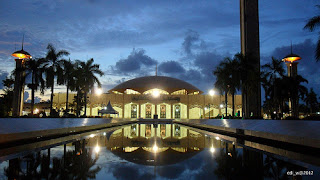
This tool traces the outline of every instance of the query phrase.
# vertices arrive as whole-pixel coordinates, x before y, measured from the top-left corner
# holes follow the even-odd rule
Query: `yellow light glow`
[[[15,53],[11,55],[20,59],[32,58],[30,57],[32,56],[24,54],[20,53]]]
[[[90,134],[90,136],[92,139],[95,135],[94,134]]]
[[[291,57],[285,57],[283,60],[283,61],[288,62],[293,62],[301,59],[301,57],[297,56],[293,56]]]
[[[216,140],[220,140],[220,138],[219,137],[215,137]]]
[[[94,149],[95,153],[99,153],[100,151],[100,146],[97,144]]]
[[[159,149],[157,145],[155,144],[152,149],[154,149],[152,150],[156,153],[158,150]]]
[[[210,90],[209,93],[210,97],[211,96],[215,95],[215,91],[214,90]]]
[[[160,94],[159,90],[154,90],[152,93],[153,97],[157,98],[158,96],[159,98]]]
[[[210,150],[211,153],[214,153],[215,152],[215,148],[213,147],[211,147]]]
[[[34,111],[34,114],[38,114],[39,113],[39,109],[36,108]]]
[[[99,96],[100,95],[104,92],[103,91],[101,88],[97,88],[95,91],[95,94]]]

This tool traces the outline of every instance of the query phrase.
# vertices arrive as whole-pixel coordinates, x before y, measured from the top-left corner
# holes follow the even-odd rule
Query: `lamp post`
[[[17,117],[21,116],[22,108],[23,110],[24,91],[24,83],[25,69],[24,71],[25,65],[25,61],[33,57],[27,52],[23,50],[23,40],[22,42],[22,49],[13,53],[12,56],[16,58],[15,61],[16,61],[15,78],[14,87],[13,106],[13,110],[12,115],[13,117]]]
[[[288,77],[290,77],[295,78],[297,75],[297,69],[298,61],[301,60],[301,57],[297,55],[292,53],[292,43],[291,45],[291,53],[282,59],[286,64],[287,66]],[[299,113],[298,109],[299,99],[300,98],[294,98],[296,99],[289,98],[289,110],[291,111],[291,115],[295,116],[293,117],[298,117]]]
[[[211,97],[211,101],[213,101],[213,97],[215,94],[215,92],[212,88],[210,91],[209,89],[209,94]],[[211,104],[212,103],[209,103],[209,120],[211,116],[210,114],[211,114],[210,108]]]

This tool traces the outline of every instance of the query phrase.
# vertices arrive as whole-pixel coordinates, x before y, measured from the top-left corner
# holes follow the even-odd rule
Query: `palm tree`
[[[219,65],[213,73],[217,78],[215,85],[220,91],[225,93],[226,111],[227,114],[227,95],[229,92],[232,96],[232,115],[234,118],[235,111],[234,98],[236,91],[240,89],[240,84],[239,67],[239,63],[236,58],[232,59],[228,58],[225,58]]]
[[[214,85],[220,92],[225,94],[225,99],[226,117],[227,115],[227,93],[228,95],[230,84],[229,86],[230,80],[230,73],[228,70],[228,63],[232,62],[230,58],[225,58],[216,68],[213,72],[213,73],[216,77],[216,81]]]
[[[317,95],[314,91],[312,87],[306,96],[305,101],[305,102],[308,109],[309,114],[310,113],[314,113],[318,111],[319,109],[319,103],[317,99]]]
[[[77,61],[78,65],[78,67],[80,70],[79,76],[80,75],[79,79],[82,85],[82,89],[84,93],[85,107],[84,116],[86,116],[87,100],[87,95],[92,88],[93,88],[95,83],[97,83],[100,88],[101,86],[99,79],[94,75],[97,74],[101,76],[105,75],[104,74],[99,68],[99,65],[97,64],[93,64],[94,60],[93,58],[92,58],[85,62],[81,61]]]
[[[264,105],[265,111],[271,111],[268,113],[273,113],[274,111],[278,112],[278,111],[282,113],[283,111],[284,104],[283,103],[287,92],[283,92],[283,88],[287,88],[283,86],[282,78],[285,76],[284,73],[285,71],[283,67],[283,62],[272,57],[272,59],[271,63],[268,63],[262,66],[263,71],[261,73],[261,79],[262,85],[265,91],[265,100]]]
[[[44,68],[43,64],[47,61],[43,58],[39,58],[41,59],[31,59],[26,62],[26,76],[31,75],[31,80],[32,78],[31,84],[28,85],[32,92],[31,95],[31,116],[33,116],[34,108],[34,95],[36,90],[40,87],[41,94],[44,94],[45,84],[45,82],[43,78]]]
[[[57,78],[57,82],[61,82],[61,74],[58,74],[57,72],[62,70],[57,70],[62,68],[60,67],[61,63],[61,58],[64,56],[70,55],[68,54],[70,53],[65,50],[61,50],[57,52],[53,45],[52,44],[48,44],[47,48],[48,52],[47,51],[46,59],[48,64],[46,66],[46,83],[47,87],[51,87],[51,93],[50,102],[51,100],[50,109],[50,115],[52,115],[52,107],[54,92],[54,80],[56,76]]]
[[[311,32],[315,30],[314,29],[320,25],[320,16],[315,16],[310,19],[309,20],[305,26],[304,29],[307,29],[311,31]],[[315,58],[316,56],[316,58],[317,63],[320,59],[320,36],[317,43]],[[320,9],[320,5],[316,5],[316,7]]]
[[[75,65],[69,58],[68,62],[67,60],[62,60],[62,64],[61,62],[62,68],[58,70],[62,70],[63,71],[58,73],[61,74],[62,74],[61,82],[57,82],[61,85],[62,84],[66,85],[67,88],[66,93],[66,112],[70,111],[69,110],[69,102],[68,104],[69,98],[69,90],[71,86],[74,86],[74,78],[75,72],[74,74],[75,69]]]

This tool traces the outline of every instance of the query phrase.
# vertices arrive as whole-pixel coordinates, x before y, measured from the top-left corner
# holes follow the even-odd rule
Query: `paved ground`
[[[179,122],[188,123],[199,126],[210,127],[208,128],[223,130],[232,132],[236,132],[237,129],[243,129],[245,135],[249,135],[287,142],[310,146],[320,148],[320,121],[311,121],[279,120],[242,120],[238,119],[234,120],[228,119],[206,119],[202,120],[182,120]]]
[[[116,123],[121,121],[116,119],[93,118],[44,118],[46,119],[38,118],[0,118],[0,134],[18,133],[23,132],[35,131],[53,129],[65,128],[74,127],[88,126],[101,124],[112,123]]]

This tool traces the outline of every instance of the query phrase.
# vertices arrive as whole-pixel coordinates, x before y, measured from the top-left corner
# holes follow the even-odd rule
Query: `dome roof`
[[[191,93],[198,92],[201,94],[203,92],[194,86],[184,81],[174,78],[163,76],[146,76],[144,77],[137,78],[130,80],[129,80],[118,85],[109,91],[110,92],[116,91],[119,92],[124,93],[127,89],[131,89],[137,91],[142,94],[144,92],[151,89],[155,89],[155,88],[164,90],[170,93],[174,92],[178,90],[182,90],[185,89],[189,95],[189,93]]]

